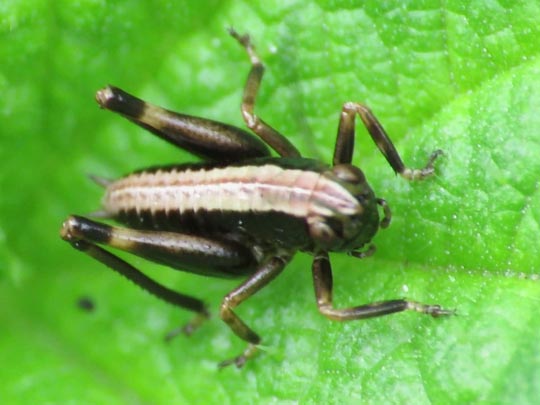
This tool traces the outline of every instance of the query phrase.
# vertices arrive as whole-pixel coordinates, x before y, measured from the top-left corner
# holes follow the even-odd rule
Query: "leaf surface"
[[[538,348],[539,256],[540,88],[538,54],[540,8],[536,2],[402,2],[261,2],[152,2],[123,1],[113,5],[89,0],[75,3],[33,0],[24,2],[8,1],[0,10],[0,112],[2,119],[0,134],[0,321],[3,326],[0,336],[0,397],[10,403],[68,402],[87,403],[260,403],[294,401],[309,403],[539,403],[540,353]],[[435,148],[444,149],[434,178],[413,185],[395,177],[359,124],[355,162],[364,170],[378,196],[385,198],[393,210],[392,226],[376,235],[377,255],[364,261],[333,254],[336,305],[345,306],[401,297],[457,309],[457,316],[440,320],[409,313],[359,322],[336,324],[318,315],[312,291],[309,256],[299,255],[282,276],[238,309],[238,313],[264,337],[265,351],[240,372],[232,368],[217,372],[216,363],[242,350],[244,345],[217,318],[220,299],[237,283],[191,276],[130,258],[131,262],[165,283],[205,299],[216,315],[190,339],[181,337],[167,346],[161,339],[168,330],[188,320],[190,315],[155,300],[58,239],[59,224],[70,213],[89,213],[98,207],[101,191],[84,177],[88,173],[112,178],[148,165],[187,161],[192,158],[99,108],[91,101],[95,91],[109,82],[167,108],[243,126],[238,106],[249,65],[243,50],[226,35],[225,28],[232,23],[239,32],[250,32],[267,67],[257,107],[258,114],[289,137],[307,155],[330,162],[341,105],[346,101],[365,101],[378,116],[408,164],[420,167]],[[93,312],[81,311],[76,302],[86,295],[97,305]]]

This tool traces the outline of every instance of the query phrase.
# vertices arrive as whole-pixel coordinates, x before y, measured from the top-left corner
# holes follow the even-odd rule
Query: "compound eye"
[[[336,235],[334,231],[329,224],[328,225],[322,217],[310,217],[308,220],[309,227],[309,231],[310,235],[321,247],[328,248],[332,246],[336,239]]]
[[[365,176],[362,171],[358,168],[352,165],[348,164],[338,164],[332,168],[333,173],[341,180],[348,183],[353,184],[362,184],[366,182]]]

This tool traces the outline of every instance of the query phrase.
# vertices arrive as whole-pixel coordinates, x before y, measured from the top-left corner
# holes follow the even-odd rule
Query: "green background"
[[[539,403],[540,395],[539,243],[540,103],[540,5],[535,1],[419,1],[365,2],[343,1],[219,1],[137,2],[7,0],[0,7],[0,377],[0,397],[4,403],[280,403]],[[290,138],[306,155],[330,161],[341,105],[346,101],[363,101],[373,109],[410,166],[421,166],[433,149],[442,148],[446,156],[437,162],[436,177],[412,185],[395,176],[360,125],[354,161],[364,170],[379,197],[386,198],[394,213],[392,226],[376,235],[377,255],[362,262],[344,255],[333,255],[336,303],[340,306],[404,297],[457,309],[458,317],[434,319],[413,313],[341,324],[325,320],[315,309],[308,255],[298,255],[282,276],[238,309],[238,313],[264,337],[265,351],[243,369],[217,370],[216,364],[245,347],[216,316],[220,300],[237,282],[206,279],[156,266],[132,257],[131,262],[171,286],[206,299],[215,316],[190,338],[180,337],[170,344],[162,343],[164,333],[191,316],[156,300],[60,240],[57,229],[69,213],[88,213],[98,208],[101,191],[85,175],[112,177],[149,165],[187,161],[192,158],[96,106],[93,93],[109,82],[166,107],[243,126],[238,106],[248,67],[247,57],[224,29],[229,26],[251,34],[268,68],[256,111]],[[95,312],[84,312],[76,306],[80,296],[90,296],[96,303]]]

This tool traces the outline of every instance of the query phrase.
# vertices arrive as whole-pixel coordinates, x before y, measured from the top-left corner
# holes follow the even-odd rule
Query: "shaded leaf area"
[[[540,11],[536,2],[476,2],[470,5],[424,1],[357,4],[353,2],[201,2],[196,6],[163,0],[148,6],[129,0],[112,6],[94,2],[7,2],[0,12],[0,93],[0,162],[0,323],[0,362],[0,397],[11,403],[67,402],[90,403],[237,403],[283,401],[325,402],[414,403],[538,403],[540,358],[535,331],[539,330],[538,233],[539,216],[540,88],[538,61]],[[243,370],[216,370],[217,362],[242,350],[243,346],[216,317],[221,297],[237,284],[186,275],[130,258],[132,262],[163,282],[206,299],[215,316],[193,336],[165,344],[161,339],[168,330],[188,320],[189,315],[159,302],[66,246],[56,234],[67,213],[95,211],[102,191],[83,177],[89,173],[112,177],[146,165],[183,161],[191,158],[96,107],[92,99],[95,90],[110,82],[167,107],[242,125],[238,104],[249,62],[241,50],[223,31],[233,23],[239,31],[250,31],[268,67],[259,100],[258,113],[290,137],[308,155],[330,161],[341,103],[350,100],[367,102],[383,123],[408,164],[420,167],[433,149],[445,149],[434,179],[411,185],[395,177],[360,126],[355,160],[364,169],[378,195],[387,199],[394,213],[392,226],[376,236],[377,255],[363,261],[341,255],[333,255],[336,305],[347,306],[404,296],[457,309],[457,317],[436,319],[410,313],[356,323],[335,324],[317,314],[311,285],[309,257],[300,254],[282,276],[237,311],[266,339],[262,355]],[[88,295],[97,306],[91,313],[79,309],[76,301]]]

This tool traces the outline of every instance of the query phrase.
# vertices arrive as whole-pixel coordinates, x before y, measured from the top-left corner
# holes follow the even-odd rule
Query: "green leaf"
[[[302,1],[282,2],[157,1],[148,4],[125,0],[111,5],[98,1],[60,2],[8,0],[0,9],[0,111],[2,122],[0,129],[0,317],[0,396],[5,403],[258,403],[296,401],[311,403],[539,403],[540,352],[538,348],[539,258],[540,88],[538,54],[540,47],[540,6],[534,1],[439,2],[412,0],[405,2]],[[412,185],[395,176],[359,124],[355,162],[363,168],[378,196],[386,198],[393,211],[392,226],[376,235],[377,255],[364,261],[333,254],[336,305],[345,306],[401,297],[457,309],[458,316],[438,320],[413,313],[340,324],[325,320],[315,309],[308,256],[300,253],[283,275],[237,310],[264,337],[264,351],[243,369],[217,370],[216,363],[241,351],[244,346],[216,316],[221,298],[238,283],[182,274],[126,256],[131,262],[171,287],[207,300],[215,316],[189,339],[180,337],[170,344],[161,342],[166,331],[188,320],[191,315],[160,302],[69,247],[57,236],[62,220],[70,213],[89,213],[98,207],[101,191],[85,177],[89,173],[111,178],[148,165],[185,161],[192,158],[113,115],[99,110],[92,99],[94,92],[109,82],[166,107],[243,126],[238,106],[249,65],[243,50],[227,36],[225,28],[230,25],[252,36],[267,67],[257,107],[258,114],[293,140],[305,155],[330,161],[341,105],[348,100],[368,103],[392,137],[407,164],[420,167],[435,148],[445,150],[434,178]],[[95,311],[85,312],[76,305],[83,295],[95,301]]]

